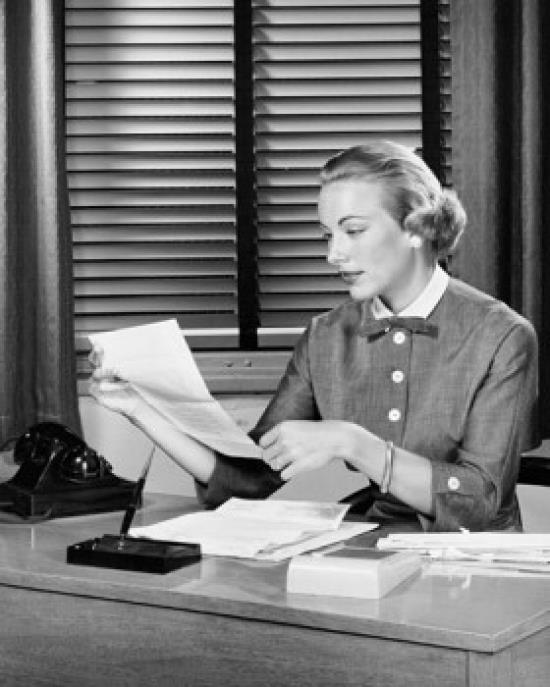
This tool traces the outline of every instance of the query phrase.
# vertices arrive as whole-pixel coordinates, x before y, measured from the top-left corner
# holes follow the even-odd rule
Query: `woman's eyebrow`
[[[338,220],[338,225],[340,226],[346,222],[346,221],[359,219],[364,220],[368,220],[370,216],[362,215],[346,215]]]

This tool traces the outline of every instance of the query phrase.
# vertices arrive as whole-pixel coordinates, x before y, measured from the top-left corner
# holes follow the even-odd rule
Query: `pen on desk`
[[[130,501],[125,513],[120,530],[120,542],[123,542],[128,532],[138,506],[139,506],[143,490],[149,469],[151,465],[155,449],[154,445],[145,464],[141,474],[132,493]]]

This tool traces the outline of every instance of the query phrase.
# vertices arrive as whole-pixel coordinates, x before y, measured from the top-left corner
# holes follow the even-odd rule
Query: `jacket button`
[[[392,408],[388,413],[388,417],[391,422],[396,422],[400,420],[401,416],[401,412],[396,408]]]
[[[393,382],[397,384],[401,383],[404,379],[404,375],[403,371],[399,370],[394,370],[391,375],[391,378]]]
[[[406,332],[396,332],[393,336],[393,343],[397,344],[398,345],[404,343],[406,338],[405,333]]]
[[[454,491],[458,490],[460,487],[460,481],[457,477],[453,476],[449,477],[447,484],[449,489],[449,490]]]

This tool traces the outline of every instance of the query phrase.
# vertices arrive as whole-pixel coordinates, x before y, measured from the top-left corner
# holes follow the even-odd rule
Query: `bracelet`
[[[385,461],[382,479],[380,485],[380,492],[384,494],[388,492],[390,485],[392,476],[393,464],[395,449],[394,445],[392,441],[385,441],[385,456],[384,454]]]

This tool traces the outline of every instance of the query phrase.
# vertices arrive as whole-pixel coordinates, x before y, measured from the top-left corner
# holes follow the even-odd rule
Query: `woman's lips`
[[[358,271],[341,271],[340,274],[341,278],[348,284],[353,284],[364,272]]]

